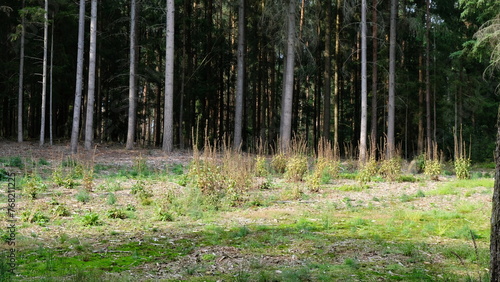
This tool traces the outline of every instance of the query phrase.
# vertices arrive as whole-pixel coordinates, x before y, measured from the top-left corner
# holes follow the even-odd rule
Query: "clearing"
[[[192,170],[193,152],[187,151],[167,154],[157,149],[126,150],[115,146],[98,146],[94,152],[71,158],[67,145],[42,146],[26,142],[21,145],[5,141],[0,143],[0,199],[2,228],[0,233],[3,255],[0,261],[0,281],[179,281],[455,281],[479,281],[487,279],[489,260],[489,223],[493,182],[490,168],[475,168],[472,179],[458,180],[445,169],[437,182],[429,180],[423,175],[405,175],[392,182],[375,175],[367,183],[359,183],[353,161],[343,161],[336,176],[321,175],[319,189],[310,189],[306,181],[293,181],[269,168],[271,155],[265,160],[269,174],[262,176],[250,176],[251,183],[244,189],[240,189],[236,177],[226,190],[213,189],[203,181],[221,181],[213,170]],[[7,210],[8,194],[6,172],[16,172],[15,235],[11,236],[7,227],[10,223]],[[237,159],[231,168],[237,172],[256,156],[246,155],[243,161],[234,156],[220,156],[220,162],[227,158]],[[9,242],[15,242],[15,276],[8,274]],[[309,157],[309,175],[314,163],[313,157]]]

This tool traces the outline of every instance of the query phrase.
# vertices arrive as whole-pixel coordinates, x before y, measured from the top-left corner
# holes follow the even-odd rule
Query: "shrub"
[[[135,195],[137,194],[144,193],[146,192],[145,187],[145,183],[142,181],[138,181],[131,187],[131,191],[130,192]]]
[[[38,194],[44,191],[46,191],[46,186],[43,182],[40,176],[37,175],[33,173],[31,173],[24,177],[22,183],[22,188],[23,194],[27,195],[28,197],[32,199],[36,199]]]
[[[77,194],[75,196],[76,200],[82,202],[82,203],[86,203],[90,201],[91,197],[88,191],[81,189],[83,190],[79,190]]]
[[[8,172],[4,169],[0,168],[0,181],[2,181],[8,179]]]
[[[429,159],[425,161],[424,174],[428,176],[430,179],[434,180],[438,180],[438,178],[441,173],[441,164],[439,160],[437,159],[433,160]]]
[[[15,157],[10,157],[7,163],[6,162],[6,166],[12,167],[16,167],[20,169],[23,169],[24,167],[24,163],[20,156],[13,156]]]
[[[420,173],[424,171],[425,167],[425,160],[426,162],[425,154],[420,154],[415,158],[416,164],[416,168],[418,173]]]
[[[315,169],[314,172],[309,175],[305,177],[306,185],[312,193],[313,192],[317,192],[320,190],[321,180],[321,176],[319,171]]]
[[[55,214],[53,215],[61,217],[66,216],[70,216],[71,214],[67,207],[65,205],[61,205],[59,204],[57,205],[51,209],[52,214]]]
[[[58,186],[66,188],[73,188],[79,184],[68,174],[64,174],[61,166],[60,166],[55,169],[54,170],[52,174],[52,181]]]
[[[383,160],[380,166],[379,171],[380,175],[384,178],[389,181],[395,181],[401,174],[401,159],[396,157],[387,160]]]
[[[115,194],[113,193],[109,193],[107,199],[107,204],[109,205],[113,205],[115,204],[117,200]]]
[[[124,211],[120,209],[115,208],[107,211],[107,216],[108,218],[117,219],[124,219],[128,218],[128,215]]]
[[[93,165],[88,165],[83,169],[82,176],[83,177],[82,184],[85,190],[86,189],[88,191],[92,191],[93,187],[94,174],[94,170]]]
[[[285,172],[287,165],[287,158],[283,153],[279,153],[279,154],[274,155],[271,162],[271,166],[275,172],[279,173],[281,174]]]
[[[148,168],[147,164],[146,159],[142,157],[142,155],[141,155],[133,160],[132,172],[134,175],[141,176],[146,176],[150,174],[149,168]]]
[[[454,163],[455,172],[458,179],[468,179],[471,177],[470,172],[471,163],[470,159],[466,158],[457,158]]]
[[[138,181],[132,186],[131,191],[132,194],[136,195],[136,196],[142,205],[146,206],[151,204],[152,202],[151,197],[153,196],[151,192],[147,187],[145,182],[143,181]]]
[[[40,165],[44,165],[46,166],[50,164],[47,160],[43,158],[39,158],[38,164]]]
[[[305,178],[306,184],[310,190],[310,191],[315,192],[319,191],[320,184],[327,184],[332,177],[338,177],[339,167],[339,163],[336,161],[331,161],[323,157],[319,157],[313,172]]]
[[[188,175],[190,176],[191,182],[194,186],[198,188],[205,194],[212,194],[217,192],[223,190],[224,184],[224,178],[221,172],[221,168],[212,160],[208,161],[196,160],[191,163],[190,168]]]
[[[255,176],[265,177],[268,173],[267,166],[266,158],[263,156],[257,156],[255,162],[254,168],[254,172]]]
[[[62,161],[61,165],[64,167],[74,167],[78,166],[78,162],[76,161],[77,160],[71,157],[69,157],[67,158],[66,159]]]
[[[157,220],[162,221],[166,221],[170,222],[174,220],[174,217],[172,213],[165,208],[161,207],[158,207],[157,212]]]
[[[49,217],[44,214],[41,211],[37,210],[25,210],[21,215],[21,220],[25,222],[35,223],[42,224],[49,222]]]
[[[174,164],[172,168],[171,169],[171,173],[173,173],[175,175],[183,175],[184,173],[184,166],[181,164]]]
[[[99,215],[96,213],[92,212],[88,212],[81,217],[80,216],[80,221],[83,226],[95,226],[102,225],[102,223],[99,219]]]
[[[360,169],[356,178],[359,182],[364,183],[371,181],[372,178],[377,175],[378,170],[377,166],[377,162],[374,157],[369,159],[366,163],[362,165],[361,169]]]
[[[251,187],[253,175],[252,171],[253,169],[253,159],[247,155],[242,153],[236,152],[229,148],[225,148],[225,152],[223,160],[222,171],[224,181],[223,186],[224,192],[233,191],[237,194],[247,190]]]
[[[289,160],[286,166],[285,177],[287,179],[293,181],[301,181],[304,175],[307,171],[308,167],[307,157],[303,155],[293,155]]]

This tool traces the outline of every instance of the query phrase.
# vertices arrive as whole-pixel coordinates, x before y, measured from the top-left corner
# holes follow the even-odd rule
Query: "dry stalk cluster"
[[[470,147],[469,149],[469,153],[467,153],[466,144],[462,137],[462,129],[460,129],[460,132],[457,137],[456,129],[454,132],[454,158],[455,156],[454,165],[455,173],[458,179],[470,179],[470,169],[471,165],[470,154]]]

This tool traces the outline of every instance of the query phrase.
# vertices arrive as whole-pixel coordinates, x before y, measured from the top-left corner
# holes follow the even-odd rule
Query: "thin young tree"
[[[372,90],[371,113],[371,137],[370,135],[371,143],[371,153],[374,157],[376,152],[377,136],[377,122],[378,118],[377,103],[378,79],[378,37],[377,8],[378,0],[373,0],[372,5],[372,62]]]
[[[24,81],[24,70],[25,36],[25,16],[24,11],[21,14],[21,27],[20,50],[19,74],[18,99],[18,141],[19,143],[23,142],[23,103]],[[22,6],[24,9],[25,1],[23,0]]]
[[[323,107],[324,116],[323,120],[323,137],[330,141],[330,133],[331,105],[330,101],[331,97],[331,8],[331,0],[327,0],[325,4],[326,6],[325,40],[324,59],[325,60],[324,71],[325,88]]]
[[[136,0],[131,0],[130,7],[130,53],[129,57],[130,62],[129,77],[129,98],[128,121],[128,127],[127,136],[126,149],[132,149],[134,145],[136,123],[137,113],[137,97],[136,60],[136,49],[137,37],[136,33],[137,29],[137,14],[136,16],[137,8],[137,4]]]
[[[44,36],[43,43],[43,62],[42,85],[42,94],[41,117],[40,141],[40,146],[43,146],[45,142],[45,133],[46,107],[47,85],[47,60],[48,38],[48,0],[45,0],[44,17]]]
[[[431,118],[431,108],[430,73],[430,34],[429,36],[431,26],[430,25],[430,0],[426,0],[426,24],[425,41],[426,39],[425,54],[426,58],[425,61],[426,69],[425,74],[426,108],[426,129],[427,135],[426,139],[427,153],[429,158],[437,157],[432,155],[432,138],[431,131],[432,133]]]
[[[286,55],[285,69],[283,73],[283,88],[281,112],[280,127],[280,146],[282,150],[287,150],[291,139],[292,115],[293,94],[294,78],[295,48],[295,3],[293,0],[289,0],[287,18],[287,32]]]
[[[341,8],[343,1],[341,0],[336,0],[336,5],[335,28],[335,49],[334,72],[334,103],[333,108],[334,130],[334,134],[333,143],[335,148],[338,149],[339,143],[339,107],[340,85],[340,73],[341,69],[340,60],[340,52],[341,54],[340,46],[342,25],[341,22],[341,14],[342,10]]]
[[[367,38],[366,9],[366,0],[362,0],[361,3],[361,115],[360,136],[359,161],[363,163],[366,161],[367,147],[367,56],[366,52]]]
[[[95,93],[96,71],[96,55],[97,23],[97,0],[92,0],[91,3],[90,37],[89,56],[89,68],[88,81],[87,102],[85,134],[85,141],[84,146],[86,150],[90,150],[92,146],[93,140],[93,120]]]
[[[162,147],[163,151],[170,152],[173,150],[173,96],[174,86],[173,82],[174,68],[174,33],[175,23],[174,19],[175,13],[173,0],[167,0],[166,9],[166,54],[165,77],[165,92],[164,115],[164,126],[163,145]]]
[[[395,95],[395,75],[396,67],[395,69],[396,51],[396,23],[398,0],[391,0],[390,17],[390,21],[389,64],[389,81],[388,114],[387,137],[387,157],[390,158],[394,157],[395,151]]]
[[[53,23],[52,25],[51,34],[50,65],[50,70],[49,74],[50,78],[49,85],[49,135],[50,145],[53,145],[53,65],[54,51],[53,53],[54,45],[54,32],[55,24]],[[54,14],[52,14],[52,18],[54,18]]]
[[[235,150],[239,149],[242,143],[242,132],[243,110],[244,83],[245,75],[245,67],[244,63],[245,53],[245,0],[239,0],[238,19],[238,39],[237,62],[237,77],[236,86],[235,109],[234,134],[234,138],[233,145]]]
[[[77,153],[79,133],[82,95],[83,79],[84,50],[84,43],[85,21],[85,0],[80,0],[79,13],[78,37],[77,64],[76,77],[75,98],[73,116],[71,136],[71,143],[70,147],[72,155]]]

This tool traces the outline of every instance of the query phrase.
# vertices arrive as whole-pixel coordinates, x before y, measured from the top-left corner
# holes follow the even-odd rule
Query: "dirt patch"
[[[122,165],[131,166],[136,159],[141,158],[146,159],[148,165],[156,168],[164,166],[166,164],[186,164],[190,162],[192,158],[192,153],[188,150],[166,153],[159,148],[126,150],[124,146],[110,145],[95,145],[94,149],[86,152],[83,147],[79,147],[76,157],[79,158],[89,157],[93,158],[95,163],[107,165],[122,166]],[[53,145],[48,145],[40,146],[35,142],[27,142],[19,143],[7,141],[2,141],[0,144],[0,157],[11,157],[18,156],[24,158],[37,160],[42,158],[49,161],[58,163],[63,160],[71,156],[69,144],[65,143],[57,143]]]
[[[158,262],[150,264],[146,264],[135,269],[131,272],[148,273],[148,279],[182,279],[187,276],[199,276],[229,274],[237,274],[246,273],[253,269],[263,268],[264,269],[274,269],[278,273],[287,268],[303,265],[304,262],[298,259],[294,256],[274,255],[258,255],[246,253],[245,251],[235,247],[225,246],[210,246],[196,249],[192,253],[177,260],[165,263]]]

